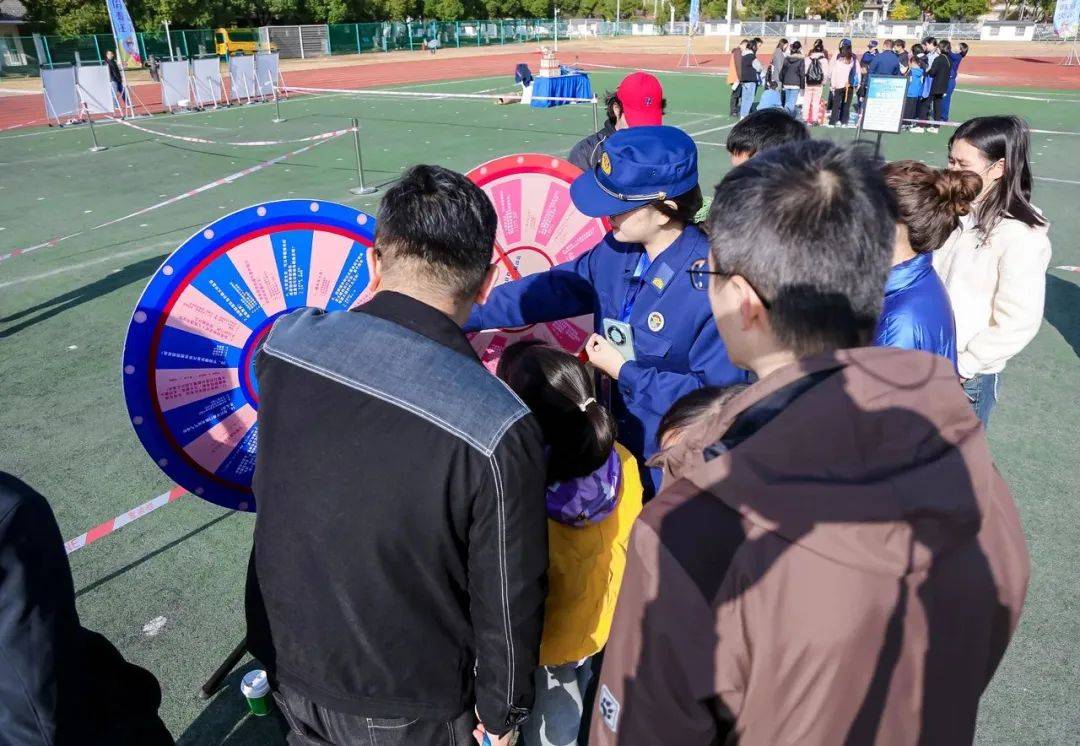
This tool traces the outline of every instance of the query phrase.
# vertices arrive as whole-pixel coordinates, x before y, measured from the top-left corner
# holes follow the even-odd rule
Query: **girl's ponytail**
[[[593,378],[584,364],[575,356],[534,339],[513,344],[504,351],[496,373],[528,406],[540,425],[548,452],[548,484],[588,475],[602,466],[610,455],[615,442],[616,425],[612,414],[597,402]]]

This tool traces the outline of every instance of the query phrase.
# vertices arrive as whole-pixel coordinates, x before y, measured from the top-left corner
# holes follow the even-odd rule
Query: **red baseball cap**
[[[617,96],[621,105],[627,124],[632,127],[643,126],[657,126],[662,125],[663,113],[662,109],[663,89],[658,79],[652,75],[640,71],[628,75],[620,84],[617,90]]]

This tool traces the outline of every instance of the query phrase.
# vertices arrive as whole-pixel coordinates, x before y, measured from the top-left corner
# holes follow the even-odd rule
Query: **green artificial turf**
[[[89,229],[299,147],[295,145],[244,148],[163,140],[119,125],[98,126],[97,137],[109,150],[92,154],[88,128],[21,130],[0,135],[0,254],[78,231],[84,234],[0,263],[0,468],[24,478],[49,497],[66,538],[79,533],[169,489],[169,482],[144,453],[127,422],[118,366],[127,323],[141,290],[162,259],[192,233],[220,216],[257,202],[292,197],[338,201],[374,212],[381,194],[355,198],[355,157],[351,136],[339,138],[244,178],[105,229]],[[1045,323],[1036,340],[1008,366],[990,432],[993,453],[1018,502],[1031,549],[1033,575],[1021,627],[982,705],[978,742],[991,744],[1075,742],[1080,726],[1078,570],[1080,563],[1080,472],[1076,467],[1080,429],[1080,273],[1050,270]],[[241,638],[243,581],[254,517],[230,513],[188,495],[71,556],[83,621],[111,638],[129,659],[154,671],[164,687],[162,715],[181,743],[267,744],[281,741],[279,721],[247,717],[234,672],[226,689],[208,704],[197,697],[198,686]],[[374,96],[300,96],[282,104],[285,123],[273,124],[274,107],[266,105],[137,120],[136,124],[175,134],[222,140],[295,139],[347,126],[350,117],[360,118],[367,183],[384,186],[412,162],[434,162],[463,171],[500,155],[532,151],[562,155],[593,127],[591,106],[544,109],[448,99],[401,100]],[[1033,172],[1062,182],[1037,180],[1034,199],[1051,221],[1055,264],[1080,265],[1080,176],[1080,135],[1033,135]],[[726,173],[727,88],[719,78],[698,75],[662,74],[669,111],[667,123],[682,126],[699,141],[701,181],[706,191]],[[1042,91],[993,89],[1006,97],[959,91],[954,100],[954,118],[1007,112],[1023,114],[1036,128],[1080,133],[1080,92],[1044,92],[1051,103],[1006,96],[1041,97]],[[884,137],[884,153],[889,159],[914,158],[943,166],[948,133]],[[435,94],[513,88],[505,77],[400,87]],[[624,72],[594,72],[594,89],[613,89]],[[817,129],[814,136],[850,140],[853,131]],[[142,628],[160,616],[166,621],[155,634]]]

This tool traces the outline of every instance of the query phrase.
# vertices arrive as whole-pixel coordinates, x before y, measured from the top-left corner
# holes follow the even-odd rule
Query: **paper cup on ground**
[[[262,670],[253,670],[244,675],[241,684],[241,690],[247,700],[251,712],[257,716],[269,715],[271,694],[266,672]]]

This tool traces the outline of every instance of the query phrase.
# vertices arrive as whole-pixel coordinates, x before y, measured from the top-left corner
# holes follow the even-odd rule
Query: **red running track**
[[[522,50],[509,53],[468,57],[434,57],[415,61],[339,66],[305,70],[292,70],[283,72],[287,84],[307,87],[372,88],[389,85],[428,82],[505,74],[508,87],[512,86],[512,76],[515,64],[522,61],[533,62],[533,50]],[[965,82],[986,86],[1080,90],[1080,68],[1060,66],[1061,59],[1044,57],[970,57],[963,63],[961,85]],[[620,67],[678,71],[679,54],[642,54],[583,52],[564,56],[564,62],[577,62]],[[42,94],[0,96],[0,130],[45,123]],[[161,112],[160,89],[156,82],[134,85],[136,99],[153,112]],[[701,67],[711,71],[727,69],[725,55],[708,53],[697,56]]]

